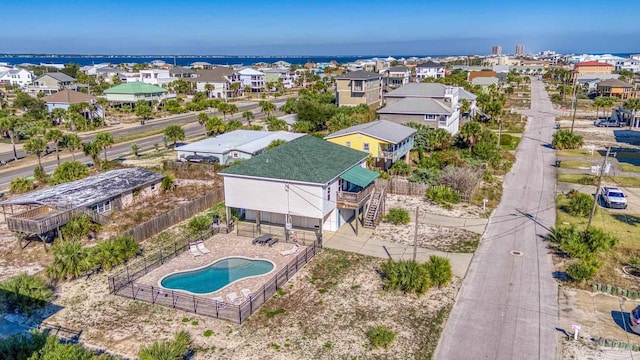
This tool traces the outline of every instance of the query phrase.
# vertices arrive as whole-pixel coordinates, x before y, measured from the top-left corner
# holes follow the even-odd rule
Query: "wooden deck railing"
[[[359,192],[355,192],[337,191],[337,201],[339,205],[350,207],[355,207],[359,205],[368,198],[368,197],[373,191],[375,187],[370,185]]]

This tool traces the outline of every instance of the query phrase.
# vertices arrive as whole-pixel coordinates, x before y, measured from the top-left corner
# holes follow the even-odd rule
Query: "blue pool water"
[[[264,260],[258,260],[236,257],[232,257],[219,260],[204,268],[176,273],[163,278],[160,283],[163,287],[173,290],[182,290],[197,294],[204,294],[214,292],[228,285],[233,282],[244,278],[263,275],[268,273],[273,270],[274,266],[272,262]]]

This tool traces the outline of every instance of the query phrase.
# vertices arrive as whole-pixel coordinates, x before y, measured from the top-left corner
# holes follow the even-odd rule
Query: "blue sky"
[[[635,17],[640,7],[638,0],[620,0],[610,5],[604,0],[565,1],[476,0],[420,0],[370,1],[304,0],[241,1],[217,0],[127,0],[82,0],[2,0],[3,19],[0,23],[0,53],[36,53],[210,55],[367,55],[487,54],[493,44],[501,45],[504,53],[513,53],[517,44],[524,44],[527,53],[550,49],[562,52],[640,52],[640,24]]]

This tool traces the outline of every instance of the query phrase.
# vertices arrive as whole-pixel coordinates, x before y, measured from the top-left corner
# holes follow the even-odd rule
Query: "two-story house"
[[[385,120],[379,120],[353,126],[333,133],[325,137],[327,141],[350,148],[363,151],[369,153],[372,158],[376,159],[376,167],[386,170],[395,162],[403,158],[408,162],[410,151],[413,148],[416,129]]]
[[[608,80],[603,80],[597,83],[597,90],[599,95],[605,97],[617,97],[623,100],[629,99],[634,97],[634,89],[633,85],[621,80],[617,79],[606,79]]]
[[[60,72],[53,73],[46,73],[35,79],[31,85],[27,87],[29,93],[34,94],[41,92],[47,95],[49,95],[64,89],[76,90],[77,84],[77,80],[74,78]]]
[[[438,83],[411,83],[385,94],[385,100],[386,106],[377,111],[381,120],[386,120],[402,124],[410,122],[414,122],[426,125],[433,128],[442,128],[455,135],[458,131],[460,114],[459,105],[459,88]]]
[[[363,70],[359,70],[335,77],[336,83],[336,101],[338,106],[355,106],[363,104],[376,109],[380,105],[382,98],[382,75],[369,72]]]
[[[615,68],[615,66],[604,62],[592,61],[583,62],[575,63],[572,72],[574,78],[577,78],[586,75],[612,74]]]
[[[10,84],[24,89],[33,82],[34,78],[33,73],[27,70],[20,68],[14,68],[4,71],[0,71],[0,83],[6,84]]]
[[[171,94],[164,88],[142,82],[133,82],[129,83],[126,83],[115,86],[104,91],[107,101],[114,103],[135,103],[140,100],[143,100],[151,102],[154,100],[160,101],[166,98],[175,98],[175,94]]]
[[[335,231],[341,226],[355,217],[357,226],[362,220],[368,201],[375,191],[374,181],[378,173],[366,169],[367,153],[328,142],[310,135],[305,135],[224,170],[220,172],[224,179],[225,205],[229,208],[244,210],[245,219],[258,224],[267,223],[287,229],[295,228],[314,229],[320,233],[324,231]]]
[[[140,70],[139,73],[140,73],[139,80],[143,82],[148,84],[161,86],[161,85],[169,83],[174,81],[178,79],[178,78],[171,76],[169,69],[148,69],[146,70]]]
[[[287,68],[267,68],[259,70],[265,74],[265,83],[275,83],[282,82],[282,87],[289,89],[293,87],[295,80],[299,77],[293,72],[292,72]]]
[[[394,89],[405,85],[410,82],[411,72],[410,68],[403,66],[397,66],[380,71],[383,77],[385,90]]]
[[[238,71],[239,79],[241,83],[243,88],[248,88],[252,92],[260,92],[265,86],[265,74],[259,71],[252,68],[246,68]]]
[[[445,76],[446,72],[445,66],[439,63],[430,60],[419,64],[415,66],[416,72],[416,81],[419,82],[427,78],[441,78]]]
[[[241,96],[243,95],[244,87],[240,82],[240,75],[231,68],[229,67],[219,66],[212,69],[196,70],[195,74],[196,75],[185,80],[195,83],[197,91],[206,92],[209,98],[222,99],[228,99]],[[239,83],[236,87],[230,86],[235,83]]]

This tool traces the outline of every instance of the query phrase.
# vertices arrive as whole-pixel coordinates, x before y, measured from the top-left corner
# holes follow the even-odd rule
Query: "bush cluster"
[[[366,333],[372,347],[377,348],[383,347],[381,348],[387,349],[390,344],[395,340],[396,334],[385,326],[374,326]]]
[[[415,293],[419,295],[424,293],[432,286],[442,287],[449,283],[452,278],[452,271],[449,259],[437,256],[431,256],[428,262],[422,264],[412,261],[405,261],[403,260],[396,262],[390,260],[382,264],[381,268],[385,289],[393,291],[401,291],[407,293]]]
[[[406,224],[410,222],[410,217],[408,211],[404,209],[400,208],[391,208],[385,216],[384,219],[386,221],[395,224],[393,225]]]
[[[173,340],[161,342],[158,341],[154,342],[150,345],[141,348],[138,354],[140,360],[174,359],[183,359],[192,351],[191,346],[191,339],[189,333],[185,331],[181,331],[176,333]]]
[[[425,196],[432,201],[439,204],[455,204],[460,202],[460,196],[458,192],[448,186],[433,186],[428,188],[426,192]]]
[[[581,217],[590,214],[594,199],[591,195],[579,192],[580,191],[572,190],[567,194],[567,198],[569,199],[569,203],[566,208],[567,212],[574,216],[579,216]]]
[[[53,300],[53,292],[46,283],[44,279],[38,276],[29,275],[22,273],[0,283],[0,303],[2,306],[2,311],[10,313],[18,312],[23,313],[30,314],[32,310],[38,309],[44,307],[49,301]]]

